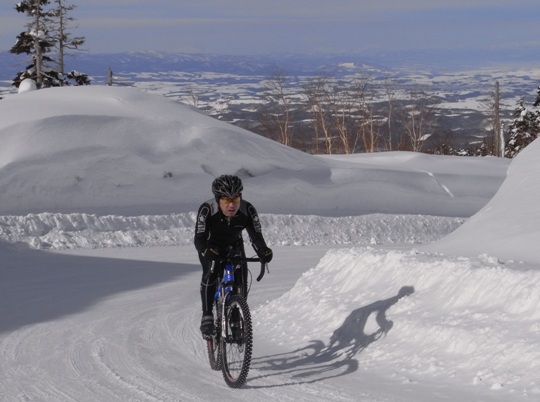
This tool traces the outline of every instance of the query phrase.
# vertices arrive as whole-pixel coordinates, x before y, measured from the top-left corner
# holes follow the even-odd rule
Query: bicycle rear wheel
[[[229,387],[236,388],[241,386],[245,383],[250,368],[253,343],[253,338],[251,316],[247,302],[241,295],[233,295],[226,305],[225,332],[226,336],[220,340],[223,378]]]

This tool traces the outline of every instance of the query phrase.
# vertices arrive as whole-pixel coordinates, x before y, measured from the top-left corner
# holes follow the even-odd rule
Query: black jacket
[[[246,228],[254,250],[258,252],[267,248],[262,232],[258,214],[252,204],[242,199],[238,212],[231,218],[226,217],[221,211],[217,200],[212,199],[203,203],[200,207],[197,215],[194,240],[195,246],[199,253],[203,253],[208,248],[214,248],[220,251],[225,251],[229,246],[233,246],[239,242],[243,242],[242,231]]]

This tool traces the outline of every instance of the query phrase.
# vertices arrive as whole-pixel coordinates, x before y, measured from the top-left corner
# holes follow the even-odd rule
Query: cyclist
[[[217,269],[209,275],[212,263],[219,264],[231,250],[245,258],[244,244],[242,235],[243,229],[247,231],[253,248],[263,263],[267,263],[272,260],[273,252],[267,245],[262,234],[259,218],[256,210],[253,205],[242,198],[243,184],[239,177],[232,175],[222,175],[214,180],[212,184],[212,191],[215,197],[203,203],[199,208],[196,220],[194,243],[198,253],[203,272],[200,289],[203,312],[200,329],[203,335],[211,335],[214,331],[214,321],[212,309],[217,279]],[[243,296],[247,298],[247,265],[244,261],[241,268],[235,272],[235,281],[242,292]]]

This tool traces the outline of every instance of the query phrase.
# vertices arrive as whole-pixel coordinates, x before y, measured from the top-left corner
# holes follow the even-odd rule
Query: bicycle
[[[225,259],[223,272],[219,273],[217,280],[218,285],[214,297],[215,334],[205,336],[210,366],[215,371],[221,370],[226,384],[232,388],[237,388],[243,385],[247,379],[250,367],[253,344],[253,333],[250,310],[246,299],[236,285],[234,281],[234,271],[240,268],[243,262],[261,262],[261,268],[257,283],[263,278],[265,271],[268,271],[268,264],[262,263],[259,258],[250,258],[235,256],[230,256]],[[215,269],[213,264],[210,273]]]

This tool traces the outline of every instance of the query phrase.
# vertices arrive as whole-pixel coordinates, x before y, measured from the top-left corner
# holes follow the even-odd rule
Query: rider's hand
[[[213,248],[208,248],[203,252],[203,256],[208,260],[213,261],[219,261],[222,259],[220,254],[219,251]]]
[[[259,249],[258,255],[262,263],[270,263],[273,257],[273,253],[271,249],[267,247],[260,250]]]

